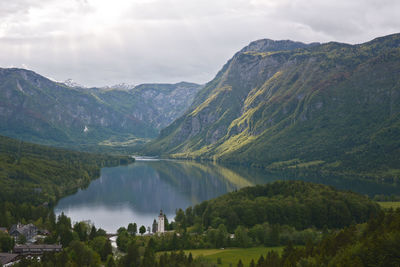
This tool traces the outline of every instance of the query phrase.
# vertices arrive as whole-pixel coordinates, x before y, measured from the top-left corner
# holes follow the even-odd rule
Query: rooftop
[[[18,255],[19,254],[5,253],[0,253],[0,264],[3,265],[4,265],[13,261]]]
[[[15,249],[17,248],[22,249],[61,249],[62,247],[62,245],[54,244],[25,244],[21,245],[17,245],[13,248]]]

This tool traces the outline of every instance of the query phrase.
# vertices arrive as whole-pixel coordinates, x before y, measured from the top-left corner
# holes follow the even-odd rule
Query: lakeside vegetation
[[[218,266],[230,263],[225,260],[234,254],[233,260],[241,260],[241,264],[250,264],[252,259],[257,263],[262,253],[264,258],[269,258],[283,264],[292,253],[298,253],[305,256],[305,248],[312,246],[318,246],[328,236],[340,232],[342,228],[357,227],[362,230],[364,221],[381,214],[381,209],[377,204],[366,197],[350,192],[340,191],[327,186],[299,181],[279,181],[267,185],[249,187],[230,193],[209,201],[205,201],[194,207],[189,207],[186,211],[178,210],[173,223],[166,223],[166,229],[171,231],[162,235],[144,236],[137,234],[137,225],[130,224],[127,228],[121,227],[118,231],[117,245],[119,249],[126,254],[119,259],[117,266],[129,266],[128,262],[136,262],[138,266]],[[303,221],[304,217],[310,216],[318,222],[318,216],[327,216],[329,224],[319,225],[309,225]],[[250,212],[243,216],[237,216],[234,222],[227,214],[218,212],[231,208],[235,212],[239,210],[245,210]],[[303,208],[315,206],[317,202],[320,208],[314,215]],[[275,213],[267,212],[261,209],[269,206],[265,203],[273,203]],[[340,214],[353,214],[351,218],[339,221],[343,219]],[[253,206],[258,207],[260,213],[251,213]],[[154,259],[149,262],[149,255],[156,255]],[[267,248],[274,247],[268,254]],[[177,253],[171,253],[171,251],[186,251]],[[264,200],[261,204],[255,200]],[[172,261],[176,265],[169,265]],[[262,216],[267,214],[271,217]]]
[[[0,136],[0,226],[4,227],[8,227],[18,222],[23,222],[35,221],[40,224],[47,220],[49,213],[57,200],[66,195],[71,194],[80,188],[88,186],[91,180],[99,177],[100,173],[100,168],[106,166],[114,166],[131,163],[135,160],[126,156],[113,156],[98,154],[94,154],[71,151],[43,146],[20,141],[6,137]]]
[[[378,205],[366,197],[354,193],[337,190],[332,187],[300,181],[278,181],[270,184],[247,187],[235,192],[229,193],[215,199],[203,202],[193,207],[189,207],[184,211],[179,209],[175,219],[177,224],[184,228],[193,226],[205,229],[211,227],[216,228],[223,223],[231,233],[237,226],[251,227],[264,223],[286,225],[292,226],[299,230],[314,227],[320,229],[324,227],[331,228],[340,228],[351,224],[364,222],[379,211]]]

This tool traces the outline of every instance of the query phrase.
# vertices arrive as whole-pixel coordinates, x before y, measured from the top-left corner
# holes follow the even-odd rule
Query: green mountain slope
[[[182,83],[170,85],[160,85],[156,84],[139,87],[128,91],[108,89],[106,90],[93,88],[89,89],[76,87],[69,87],[64,84],[54,82],[31,71],[20,69],[0,69],[0,134],[29,141],[45,144],[68,146],[80,144],[95,144],[121,141],[138,138],[152,138],[156,137],[160,128],[167,125],[183,113],[192,101],[199,88],[198,84]],[[162,98],[165,102],[149,104],[149,99],[157,99]],[[177,99],[174,94],[181,96]],[[171,102],[178,104],[171,106]]]
[[[337,43],[315,44],[295,46],[295,42],[263,40],[254,42],[236,54],[208,84],[199,92],[191,108],[181,117],[161,132],[160,138],[146,147],[145,152],[149,154],[168,154],[173,157],[210,159],[256,165],[273,169],[311,167],[315,166],[332,171],[371,174],[372,170],[394,177],[399,176],[400,156],[400,33],[376,39],[360,45],[352,45]]]
[[[45,217],[49,210],[47,205],[41,205],[46,202],[51,207],[62,197],[84,187],[88,186],[91,180],[100,177],[100,168],[107,166],[114,166],[131,163],[135,160],[129,157],[94,154],[64,150],[45,146],[28,143],[2,136],[0,136],[0,225],[7,226],[22,220],[36,220],[41,216]]]
[[[249,227],[267,222],[271,224],[289,225],[301,229],[312,227],[320,229],[324,227],[333,228],[342,228],[355,222],[359,223],[367,221],[372,215],[376,215],[380,209],[378,205],[367,197],[351,192],[340,191],[328,186],[300,181],[277,181],[273,183],[242,188],[238,191],[229,193],[214,199],[208,200],[192,207],[187,208],[185,213],[178,211],[175,220],[179,224],[193,225],[197,222],[201,222],[204,230],[210,227],[216,228],[222,223],[227,227],[229,232],[233,232],[239,225]]]

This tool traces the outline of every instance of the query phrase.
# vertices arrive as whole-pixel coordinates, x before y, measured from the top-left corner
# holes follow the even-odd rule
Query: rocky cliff
[[[308,45],[296,42],[261,40],[252,43],[233,56],[212,81],[201,90],[186,113],[161,132],[161,136],[144,150],[150,154],[167,154],[174,157],[215,159],[215,160],[257,165],[271,168],[309,166],[319,165],[328,167],[356,169],[370,168],[373,164],[381,166],[389,173],[398,169],[400,150],[400,33],[376,39],[360,45],[351,45],[331,42],[324,44],[313,43]]]

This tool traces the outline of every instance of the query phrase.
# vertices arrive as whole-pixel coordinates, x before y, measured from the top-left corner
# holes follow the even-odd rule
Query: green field
[[[248,266],[253,258],[256,263],[261,254],[265,257],[268,251],[273,250],[277,251],[278,253],[282,252],[284,247],[255,247],[253,248],[239,248],[217,249],[206,249],[188,250],[184,250],[187,254],[191,252],[194,258],[201,256],[204,256],[204,258],[208,259],[213,263],[217,264],[218,257],[221,259],[222,264],[217,266],[224,266],[229,267],[231,263],[233,267],[236,266],[240,258],[245,266]]]
[[[400,208],[400,201],[395,201],[397,202],[378,202],[379,205],[384,209],[388,209],[392,208],[395,209]]]

